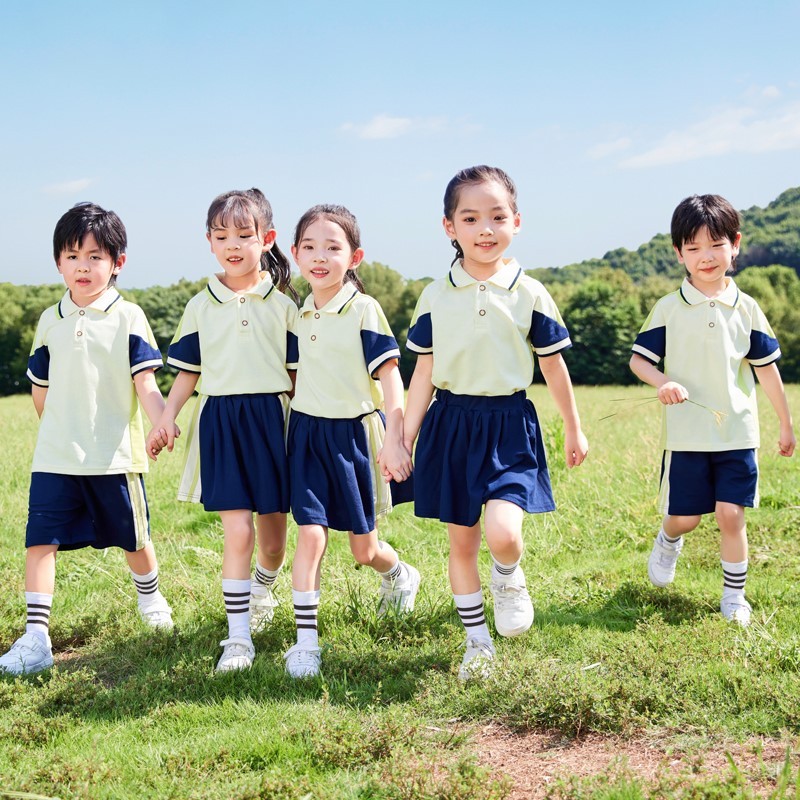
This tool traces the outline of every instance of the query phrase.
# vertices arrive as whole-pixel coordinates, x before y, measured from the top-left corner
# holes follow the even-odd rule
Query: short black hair
[[[740,214],[726,199],[718,195],[706,194],[687,197],[677,206],[673,214],[671,224],[671,234],[673,245],[680,251],[686,242],[692,242],[701,228],[706,227],[712,239],[718,240],[727,239],[734,245],[741,226]]]
[[[127,243],[127,236],[125,227],[118,215],[113,211],[108,211],[93,203],[83,202],[75,205],[60,218],[56,225],[53,236],[53,250],[56,264],[65,250],[81,246],[86,235],[92,233],[100,249],[107,253],[115,263],[120,255],[126,253]]]

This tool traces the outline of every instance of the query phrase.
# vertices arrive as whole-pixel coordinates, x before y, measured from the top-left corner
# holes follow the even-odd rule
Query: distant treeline
[[[632,341],[656,300],[679,286],[684,274],[667,235],[658,235],[635,251],[621,249],[609,252],[604,257],[556,269],[533,270],[528,273],[544,283],[554,297],[570,332],[574,347],[564,355],[574,382],[579,385],[632,384],[637,381],[627,367]],[[800,383],[800,187],[785,192],[765,209],[754,208],[742,213],[743,248],[738,261],[737,285],[757,299],[776,332],[782,347],[781,373],[785,382]],[[29,390],[25,373],[35,327],[42,310],[58,301],[65,291],[63,285],[27,286],[0,284],[0,396]],[[409,280],[385,265],[376,262],[364,264],[358,269],[367,292],[379,301],[402,348],[401,371],[407,384],[416,360],[404,350],[408,327],[418,296],[429,279]],[[183,280],[171,286],[128,290],[120,287],[122,294],[143,307],[164,355],[187,301],[204,286],[205,280],[192,282]],[[167,368],[159,373],[161,389],[169,389],[175,375]],[[305,282],[298,278],[295,285],[302,298],[308,293]]]

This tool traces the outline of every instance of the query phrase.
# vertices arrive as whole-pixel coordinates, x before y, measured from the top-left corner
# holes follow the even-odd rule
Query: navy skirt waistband
[[[522,390],[510,395],[500,396],[479,396],[456,394],[444,389],[436,388],[435,400],[444,405],[453,405],[467,410],[484,411],[513,409],[522,407],[527,401],[526,391]]]

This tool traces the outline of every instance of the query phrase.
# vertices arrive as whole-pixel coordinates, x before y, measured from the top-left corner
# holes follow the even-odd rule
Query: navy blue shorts
[[[415,456],[415,515],[470,527],[479,521],[482,507],[489,499],[500,499],[514,503],[529,513],[549,512],[555,508],[538,419],[534,406],[522,391],[509,396],[481,397],[454,394],[445,390],[437,390],[435,399],[425,416],[419,435]]]
[[[90,546],[96,548],[119,547],[129,552],[140,550],[150,541],[149,514],[142,475],[133,473],[102,475],[66,475],[33,471],[31,478],[28,521],[26,531],[26,547],[41,545],[57,545],[60,550],[70,550]]]
[[[746,507],[756,507],[758,503],[758,468],[755,448],[729,451],[707,452],[665,451],[662,460],[661,477],[658,504],[659,512],[681,516],[694,516],[713,512],[717,502],[724,502]]]
[[[285,427],[283,406],[279,394],[263,394],[209,396],[204,404],[199,423],[200,474],[202,491],[201,500],[207,511],[248,510],[261,514],[289,512],[289,474],[284,435]]]
[[[292,410],[290,417],[288,439],[291,485],[291,501],[292,513],[298,525],[319,525],[336,530],[365,534],[375,529],[377,519],[391,509],[391,491],[378,471],[377,453],[383,442],[384,423],[378,412],[353,419],[333,419],[316,417]]]

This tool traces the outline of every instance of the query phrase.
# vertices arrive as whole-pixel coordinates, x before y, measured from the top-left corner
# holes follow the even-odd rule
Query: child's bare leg
[[[668,515],[663,518],[661,530],[657,534],[648,562],[648,573],[650,580],[655,586],[664,587],[670,584],[674,580],[677,562],[683,545],[683,535],[692,531],[700,524],[701,515]]]
[[[317,622],[320,593],[320,576],[321,562],[327,547],[328,537],[328,529],[320,525],[301,525],[298,529],[298,541],[293,561],[292,580],[292,592],[297,633],[297,643],[284,654],[287,672],[294,678],[303,678],[316,676],[320,669],[320,654]]]
[[[448,566],[450,584],[454,595],[464,595],[480,591],[481,585],[477,562],[481,541],[481,528],[479,522],[470,527],[462,526],[449,523],[447,525],[450,547]]]
[[[251,585],[250,610],[250,623],[252,632],[260,630],[273,619],[278,602],[273,592],[274,587],[283,566],[286,550],[286,535],[287,531],[286,514],[278,512],[256,516],[256,535],[258,543],[255,568]]]
[[[723,594],[720,606],[721,612],[725,618],[743,625],[750,624],[751,608],[745,597],[745,587],[748,565],[748,547],[744,507],[735,504],[724,502],[717,502],[715,512],[721,535],[721,564],[723,572]]]
[[[267,570],[279,570],[284,562],[286,550],[287,524],[287,515],[282,513],[272,513],[256,516],[256,527],[258,544],[257,553],[257,563]]]
[[[398,564],[399,558],[396,552],[388,543],[379,541],[376,529],[366,534],[349,534],[349,541],[352,554],[359,564],[371,567],[381,574],[387,573]]]
[[[252,511],[240,509],[219,512],[223,527],[224,539],[222,574],[223,579],[242,580],[249,580],[252,557],[255,543],[255,536]]]
[[[154,548],[152,542],[148,542],[145,547],[140,550],[133,552],[125,551],[125,555],[128,565],[132,572],[138,575],[143,575],[151,572],[157,569],[157,561]]]
[[[533,606],[527,590],[525,576],[519,565],[523,550],[522,532],[523,508],[506,500],[490,500],[486,503],[484,519],[487,544],[494,561],[491,575],[490,588],[494,599],[496,628],[502,636],[517,636],[528,630],[532,624],[534,616]]]
[[[52,595],[54,591],[56,557],[58,545],[37,545],[26,549],[26,566],[25,591],[48,594]]]
[[[662,527],[666,535],[671,539],[677,539],[685,534],[694,530],[699,524],[701,520],[701,515],[684,516],[672,515],[666,515],[663,520]]]

